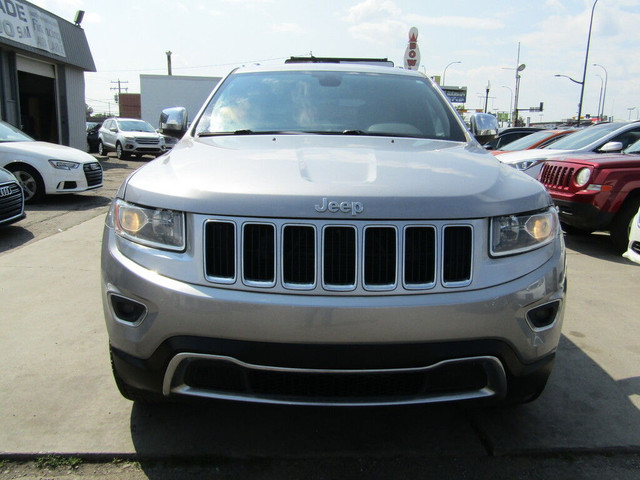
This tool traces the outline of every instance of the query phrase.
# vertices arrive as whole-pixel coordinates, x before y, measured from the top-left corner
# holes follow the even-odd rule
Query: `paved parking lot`
[[[427,459],[452,458],[479,460],[493,457],[583,454],[640,454],[640,296],[640,267],[612,254],[606,233],[569,238],[569,297],[557,363],[546,391],[537,402],[515,409],[476,409],[457,405],[351,409],[322,409],[240,405],[227,403],[170,404],[150,407],[132,403],[120,397],[112,380],[99,289],[99,248],[104,213],[121,180],[141,163],[137,160],[123,161],[101,158],[107,180],[105,188],[88,194],[48,199],[46,203],[29,208],[27,219],[0,232],[0,364],[3,374],[0,379],[0,456],[66,454],[97,458],[125,457],[194,459],[212,457],[237,460],[362,459],[381,461],[402,458],[416,467]]]

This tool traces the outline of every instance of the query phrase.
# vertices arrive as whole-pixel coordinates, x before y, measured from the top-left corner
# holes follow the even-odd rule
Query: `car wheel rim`
[[[25,201],[27,201],[34,197],[37,191],[37,184],[35,179],[32,175],[27,172],[23,171],[14,171],[14,175],[18,181],[24,192]]]

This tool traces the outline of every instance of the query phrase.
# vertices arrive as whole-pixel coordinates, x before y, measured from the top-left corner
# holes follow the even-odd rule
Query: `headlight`
[[[141,244],[159,248],[179,251],[185,249],[185,224],[184,213],[170,210],[147,208],[131,204],[117,198],[114,204],[114,215],[113,222],[117,233],[130,240]]]
[[[515,164],[514,163],[515,168],[519,170],[524,171],[544,161],[544,159],[534,159],[530,160],[527,160],[519,162]]]
[[[591,174],[591,172],[588,168],[584,167],[579,170],[576,176],[576,184],[581,187],[585,186],[588,182]]]
[[[495,217],[491,219],[491,256],[498,256],[509,255],[526,252],[550,243],[556,235],[559,224],[556,211],[553,207],[546,211],[530,214]]]
[[[53,159],[49,159],[49,163],[55,168],[57,169],[68,170],[76,169],[79,167],[79,163],[75,162],[60,160]]]

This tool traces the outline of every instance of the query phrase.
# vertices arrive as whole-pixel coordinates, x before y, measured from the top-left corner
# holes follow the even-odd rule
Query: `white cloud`
[[[303,28],[297,24],[293,23],[282,23],[280,24],[272,25],[271,28],[274,31],[284,33],[293,33],[300,34],[306,32]]]
[[[504,24],[500,21],[496,19],[475,17],[455,16],[430,17],[417,15],[408,15],[407,18],[413,24],[418,24],[430,26],[445,27],[464,29],[495,30],[504,28]]]
[[[348,9],[348,10],[345,20],[350,23],[354,23],[365,22],[373,20],[388,18],[390,16],[398,16],[402,14],[402,12],[391,0],[366,0]]]

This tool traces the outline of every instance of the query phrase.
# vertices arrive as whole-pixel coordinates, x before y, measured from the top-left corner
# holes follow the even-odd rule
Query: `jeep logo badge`
[[[315,210],[320,213],[328,212],[335,213],[341,212],[344,213],[351,213],[352,216],[356,216],[358,214],[363,212],[364,208],[363,204],[360,202],[356,202],[344,201],[340,202],[334,201],[329,201],[326,197],[322,199],[321,205],[315,205]]]

